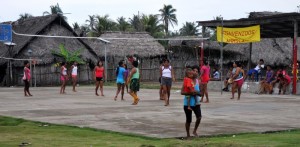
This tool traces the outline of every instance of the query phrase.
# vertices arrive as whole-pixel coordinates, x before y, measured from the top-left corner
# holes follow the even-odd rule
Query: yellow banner
[[[259,42],[260,40],[260,26],[258,25],[254,26],[241,28],[227,28],[223,27],[223,38],[223,42],[228,43],[244,43],[255,42]],[[221,38],[222,28],[222,27],[217,27],[217,40],[218,42],[222,42]]]

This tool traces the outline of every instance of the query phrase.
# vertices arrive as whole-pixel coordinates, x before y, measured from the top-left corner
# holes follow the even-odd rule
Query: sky
[[[122,16],[128,19],[137,14],[159,14],[159,9],[163,8],[164,4],[173,6],[177,10],[176,13],[179,24],[170,30],[179,30],[185,22],[192,22],[209,20],[213,20],[214,17],[221,15],[225,20],[232,19],[247,18],[250,12],[268,11],[289,12],[299,12],[298,6],[300,5],[300,0],[205,0],[207,1],[201,0],[79,0],[13,0],[1,0],[0,7],[0,22],[10,21],[14,21],[18,19],[20,14],[28,13],[34,16],[42,16],[44,11],[50,11],[50,6],[59,3],[64,13],[70,13],[65,15],[68,19],[70,25],[77,21],[80,25],[87,23],[85,22],[88,18],[88,15],[94,15],[94,14],[102,16],[108,14],[110,18],[116,21],[117,18]]]

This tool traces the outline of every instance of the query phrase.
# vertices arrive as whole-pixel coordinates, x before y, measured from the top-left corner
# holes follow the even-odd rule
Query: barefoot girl
[[[104,96],[103,91],[103,83],[105,76],[105,72],[103,71],[105,71],[103,66],[103,62],[102,61],[98,61],[96,67],[94,69],[94,78],[96,82],[96,86],[95,91],[96,96],[99,96],[98,91],[99,86],[100,88],[101,96]]]

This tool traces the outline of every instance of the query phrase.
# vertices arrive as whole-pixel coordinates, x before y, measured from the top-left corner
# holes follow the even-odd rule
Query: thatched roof
[[[47,38],[31,37],[21,36],[13,34],[13,42],[17,44],[13,49],[9,55],[8,47],[1,43],[0,46],[1,50],[0,51],[0,57],[26,58],[30,58],[27,53],[28,48],[32,49],[32,56],[35,56],[37,58],[41,58],[44,60],[39,63],[50,63],[54,61],[54,57],[51,53],[51,50],[57,49],[60,43],[64,43],[67,48],[77,49],[80,48],[84,48],[84,51],[82,53],[82,57],[86,59],[96,59],[96,54],[91,47],[80,39],[71,39],[51,38]],[[45,35],[53,35],[78,36],[65,20],[58,15],[48,15],[44,16],[29,18],[22,21],[16,21],[11,23],[14,31],[18,33],[26,34]],[[6,62],[5,60],[0,60],[0,64]]]
[[[192,51],[188,49],[199,49],[200,45],[201,47],[201,40],[185,40],[188,39],[193,39],[198,38],[200,37],[188,36],[177,36],[179,37],[174,37],[176,40],[170,40],[169,42],[169,46],[171,46],[171,48],[178,48],[182,50],[187,50],[187,52],[188,52]],[[204,44],[204,51],[205,57],[207,57],[209,56],[213,58],[219,58],[220,56],[220,49],[221,45],[219,42],[215,41],[213,41],[205,40],[203,46]],[[240,52],[236,51],[228,50],[224,50],[224,56],[228,56],[231,55],[231,59],[235,57],[236,56],[240,56],[241,54]],[[182,38],[182,40],[177,40],[179,38]]]
[[[268,11],[264,11],[260,12],[250,12],[249,16],[247,17],[250,18],[257,18],[262,17],[276,15],[281,14],[283,13],[279,12],[275,11],[276,12]]]
[[[251,58],[253,63],[255,64],[260,59],[264,59],[265,63],[265,64],[278,65],[287,65],[291,64],[292,60],[292,52],[293,40],[290,38],[278,38],[276,39],[263,39],[259,42],[252,43],[252,54]],[[250,44],[248,43],[246,44],[227,44],[224,48],[224,50],[230,50],[232,51],[241,53],[245,58],[249,58],[249,54]],[[298,44],[300,44],[300,39],[297,39]],[[298,50],[298,57],[300,56],[300,52]]]
[[[106,32],[99,37],[111,42],[107,45],[107,55],[122,56],[133,55],[137,55],[140,57],[145,57],[161,55],[165,54],[165,50],[163,46],[158,42],[152,39],[154,39],[154,38],[146,32]],[[98,56],[104,56],[104,43],[99,40],[96,40],[92,39],[94,40],[89,40],[89,42],[90,46],[94,49]],[[110,39],[108,38],[130,38],[128,39]],[[138,39],[133,39],[135,38],[140,38]]]

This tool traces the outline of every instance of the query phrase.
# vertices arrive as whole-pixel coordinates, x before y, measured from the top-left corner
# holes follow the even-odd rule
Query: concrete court
[[[104,87],[105,97],[97,96],[94,95],[94,87],[90,86],[77,87],[79,92],[71,92],[71,86],[66,88],[67,95],[58,95],[60,87],[45,87],[31,88],[31,93],[35,96],[31,97],[24,97],[22,87],[16,88],[0,88],[0,115],[22,118],[30,120],[46,122],[58,124],[64,124],[82,127],[88,127],[115,131],[120,132],[134,133],[154,137],[165,138],[186,136],[184,127],[185,117],[182,105],[182,97],[176,90],[172,90],[170,106],[165,107],[163,101],[158,100],[158,90],[148,89],[143,89],[138,93],[141,100],[137,106],[131,106],[132,98],[127,94],[125,94],[125,101],[121,101],[119,97],[118,101],[113,101],[116,89],[115,87]],[[258,132],[273,131],[300,128],[300,96],[290,95],[281,96],[275,95],[260,95],[243,93],[240,101],[229,99],[230,93],[210,92],[210,103],[204,103],[201,105],[203,118],[198,131],[198,135],[211,135],[248,132]],[[193,123],[191,129],[195,126]],[[195,120],[193,114],[193,122]]]

